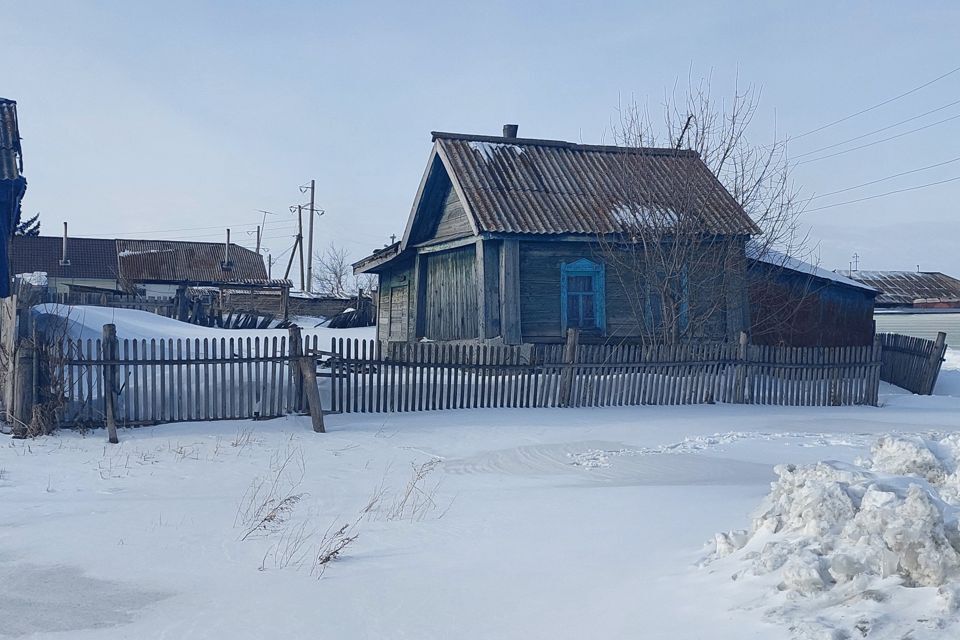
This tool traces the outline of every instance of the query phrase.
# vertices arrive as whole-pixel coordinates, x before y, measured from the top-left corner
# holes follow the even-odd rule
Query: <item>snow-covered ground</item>
[[[107,307],[42,304],[32,308],[39,325],[48,322],[50,318],[65,318],[68,335],[74,339],[96,339],[101,337],[103,324],[115,323],[118,339],[185,338],[233,338],[287,336],[287,329],[248,330],[234,330],[197,326],[145,311]],[[334,329],[318,326],[318,318],[295,317],[291,319],[300,325],[304,336],[317,336],[328,347],[330,337],[370,339],[375,338],[375,327],[365,327],[354,329]]]
[[[726,536],[733,543],[718,556],[715,533],[752,529],[755,515],[783,518],[778,541],[799,546],[806,532],[802,514],[815,516],[834,502],[818,498],[829,482],[809,482],[809,495],[786,490],[806,466],[829,460],[828,469],[849,469],[859,487],[912,484],[900,476],[919,469],[935,475],[912,483],[937,490],[944,501],[933,510],[949,516],[951,460],[937,447],[941,468],[896,466],[904,456],[871,455],[879,438],[889,435],[941,440],[960,429],[960,358],[952,352],[934,397],[921,398],[884,389],[883,408],[803,408],[715,406],[532,410],[487,410],[329,417],[327,434],[313,434],[308,419],[183,424],[122,430],[120,446],[107,446],[100,432],[0,442],[0,635],[43,638],[785,638],[944,638],[960,636],[960,624],[949,586],[899,586],[896,575],[866,577],[864,588],[820,586],[798,560],[795,573],[751,570],[766,541],[754,534]],[[336,559],[318,566],[315,558],[355,535]],[[936,516],[921,509],[914,532],[920,539]],[[849,557],[856,541],[829,530],[822,540],[841,540]],[[782,546],[767,555],[788,554],[801,548]],[[408,491],[414,469],[424,476]],[[838,512],[836,524],[857,516]],[[937,578],[951,583],[953,567]]]

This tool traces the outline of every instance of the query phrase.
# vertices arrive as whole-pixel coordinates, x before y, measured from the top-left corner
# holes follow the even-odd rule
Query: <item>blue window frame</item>
[[[605,327],[605,290],[604,265],[585,259],[579,259],[574,262],[561,264],[561,312],[562,326],[564,333],[569,328],[578,328],[582,330],[604,331]]]

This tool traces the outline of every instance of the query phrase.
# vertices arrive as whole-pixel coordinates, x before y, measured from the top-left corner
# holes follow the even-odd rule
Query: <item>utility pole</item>
[[[301,291],[306,291],[303,248],[303,230],[302,209],[302,205],[297,205],[298,217],[298,226],[297,243],[299,247],[300,269],[300,273]]]
[[[306,277],[307,281],[306,286],[306,292],[312,292],[313,274],[313,266],[314,258],[313,253],[315,198],[315,180],[311,179],[310,183],[309,216],[310,214],[309,227],[308,254],[308,259]]]
[[[296,239],[291,251],[290,258],[284,274],[284,280],[289,279],[289,275],[292,267],[292,265],[297,253],[298,247],[301,238],[299,235]]]
[[[859,260],[860,256],[856,253],[854,253],[852,257],[853,258],[852,269],[854,271],[858,271],[859,267]]]

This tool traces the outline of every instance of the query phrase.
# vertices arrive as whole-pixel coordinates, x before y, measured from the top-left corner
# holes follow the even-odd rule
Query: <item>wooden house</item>
[[[184,287],[207,287],[236,289],[290,287],[289,281],[269,281],[262,256],[249,249],[233,244],[208,242],[90,238],[68,238],[65,233],[63,238],[50,236],[16,236],[11,243],[11,267],[14,274],[46,273],[48,290],[58,293],[122,293],[153,297],[171,297]]]
[[[619,248],[634,254],[629,225],[621,214],[638,192],[642,206],[669,220],[675,213],[679,192],[692,212],[704,260],[683,277],[677,293],[681,340],[721,341],[735,339],[749,324],[745,279],[745,242],[759,230],[694,151],[585,145],[560,141],[517,138],[515,125],[506,125],[503,137],[433,132],[433,147],[401,240],[354,264],[354,272],[379,274],[378,338],[389,341],[494,341],[508,344],[561,341],[569,328],[580,328],[583,341],[633,341],[651,335],[665,316],[653,282],[643,282],[640,275],[617,267]],[[709,315],[708,322],[691,322],[699,315]]]
[[[755,344],[804,347],[813,346],[863,346],[872,344],[874,339],[874,302],[879,292],[874,288],[845,276],[752,243],[748,243],[748,285],[751,313],[751,342]]]
[[[876,303],[878,308],[952,309],[960,309],[960,280],[939,272],[901,271],[872,271],[855,270],[838,272],[879,291]]]

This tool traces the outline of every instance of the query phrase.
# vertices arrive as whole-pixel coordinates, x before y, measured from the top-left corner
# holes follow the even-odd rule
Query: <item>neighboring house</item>
[[[56,292],[132,293],[152,297],[172,297],[182,287],[268,286],[275,281],[269,281],[262,257],[249,249],[230,243],[228,251],[225,243],[149,240],[70,238],[43,236],[30,237],[16,236],[11,245],[11,267],[14,274],[47,273],[47,289]]]
[[[839,272],[851,278],[880,290],[876,302],[877,310],[874,317],[877,331],[903,334],[933,340],[940,331],[947,334],[947,343],[954,346],[960,344],[960,280],[939,272],[889,271],[862,271],[857,270]]]
[[[506,343],[562,341],[568,328],[580,328],[583,341],[631,340],[646,337],[664,315],[654,292],[637,301],[632,292],[644,289],[638,274],[616,269],[605,238],[622,238],[629,232],[621,214],[626,196],[617,179],[628,157],[645,206],[669,212],[675,191],[685,189],[694,196],[705,256],[733,256],[732,260],[703,261],[699,270],[686,274],[678,296],[683,327],[703,309],[710,309],[711,319],[681,337],[685,340],[731,340],[748,327],[744,245],[757,227],[694,152],[665,149],[636,149],[517,138],[515,127],[507,126],[502,137],[433,132],[434,145],[402,240],[354,264],[354,272],[379,274],[378,338],[392,341],[439,340],[494,340]],[[711,286],[698,286],[710,276]]]
[[[10,275],[7,270],[9,266],[8,241],[13,234],[20,219],[20,204],[26,189],[26,181],[22,174],[23,168],[22,153],[15,101],[0,98],[0,239],[0,297],[10,296]]]
[[[751,342],[759,345],[816,346],[855,346],[872,344],[874,337],[874,301],[879,292],[874,288],[844,276],[772,250],[764,249],[750,242],[747,247],[749,292],[751,307]]]
[[[837,272],[880,291],[875,304],[879,308],[901,308],[960,309],[960,280],[938,272],[886,271],[865,271],[855,270]]]

